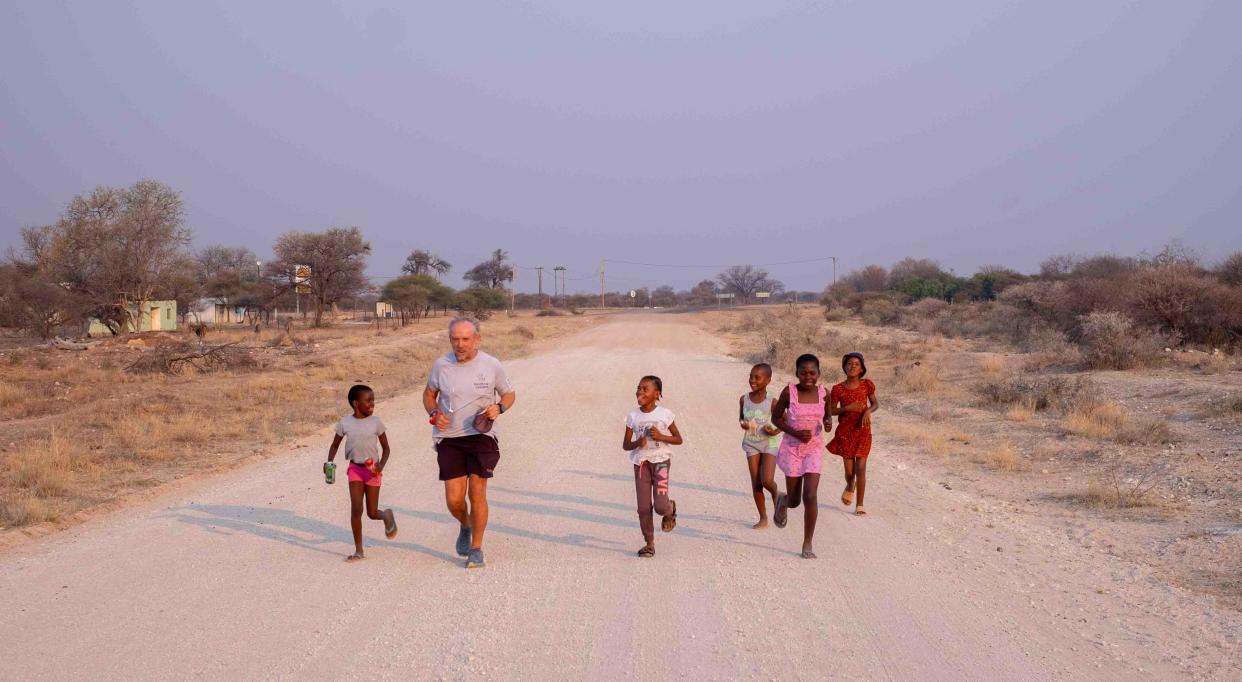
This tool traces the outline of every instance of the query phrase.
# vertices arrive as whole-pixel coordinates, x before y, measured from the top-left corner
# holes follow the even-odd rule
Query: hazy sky
[[[935,258],[964,275],[989,262],[1031,271],[1050,253],[1109,251],[1132,254],[1179,237],[1211,260],[1242,244],[1242,1],[930,2],[438,2],[393,4],[292,2],[5,2],[0,7],[0,245],[13,242],[22,225],[52,222],[68,199],[93,187],[156,178],[183,192],[197,244],[246,245],[265,257],[278,233],[356,223],[373,244],[370,272],[379,280],[396,273],[411,248],[430,248],[456,265],[451,280],[499,246],[523,266],[568,266],[572,289],[597,290],[599,259],[703,265],[782,262],[837,254],[842,270],[910,255]],[[686,289],[715,270],[608,265],[610,290],[664,282]],[[769,268],[791,288],[821,289],[830,277],[830,265],[814,263]],[[533,272],[520,271],[519,289],[533,289]]]

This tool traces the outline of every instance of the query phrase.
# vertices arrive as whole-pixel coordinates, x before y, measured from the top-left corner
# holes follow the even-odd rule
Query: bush
[[[1150,363],[1157,355],[1162,339],[1152,334],[1139,338],[1142,332],[1136,329],[1132,321],[1122,313],[1110,311],[1104,312],[1096,311],[1080,317],[1080,343],[1084,359],[1089,367],[1096,369],[1111,369],[1122,370]]]
[[[985,402],[1002,406],[1022,405],[1036,411],[1051,409],[1064,413],[1087,410],[1103,402],[1102,394],[1097,384],[1085,377],[1044,377],[1028,374],[1020,374],[987,379],[978,384],[976,389]]]
[[[546,317],[563,316],[564,314],[562,311],[555,309],[550,308],[539,311],[536,315],[536,317]]]
[[[502,290],[479,287],[471,287],[458,292],[454,297],[453,308],[460,312],[468,314],[480,320],[485,320],[491,317],[493,311],[505,307],[506,298]]]
[[[896,323],[899,318],[899,310],[895,303],[886,298],[876,298],[865,302],[862,306],[861,313],[864,323],[871,325],[888,325]]]
[[[1224,284],[1235,287],[1242,286],[1242,250],[1232,254],[1219,264],[1214,271],[1216,275]]]

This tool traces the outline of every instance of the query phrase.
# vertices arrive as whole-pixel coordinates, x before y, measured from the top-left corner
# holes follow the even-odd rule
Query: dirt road
[[[866,520],[847,515],[839,505],[836,469],[823,480],[816,561],[800,560],[801,515],[793,513],[787,529],[751,530],[754,513],[733,418],[747,372],[712,339],[673,316],[624,316],[564,342],[558,351],[506,364],[518,390],[518,406],[502,419],[502,461],[492,485],[486,569],[467,571],[453,551],[456,525],[444,510],[426,423],[416,396],[379,400],[394,451],[380,503],[397,511],[401,532],[392,542],[368,521],[368,560],[354,565],[341,561],[351,550],[345,485],[325,486],[318,471],[329,439],[325,434],[219,477],[173,490],[158,499],[10,552],[0,560],[0,677],[7,679],[291,678],[700,679],[1237,679],[1242,656],[1236,653],[1242,618],[1200,597],[1177,591],[1118,558],[1075,553],[1056,530],[921,474],[917,459],[886,448],[879,413]],[[686,444],[674,455],[671,490],[679,505],[679,528],[658,536],[655,560],[634,557],[640,544],[630,467],[618,445],[636,381],[644,373],[659,373]]]

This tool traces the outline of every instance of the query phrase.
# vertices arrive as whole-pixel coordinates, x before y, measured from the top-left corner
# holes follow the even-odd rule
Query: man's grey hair
[[[479,321],[473,317],[465,316],[458,316],[451,320],[448,326],[450,336],[453,328],[460,323],[468,323],[472,325],[476,334],[482,333]]]

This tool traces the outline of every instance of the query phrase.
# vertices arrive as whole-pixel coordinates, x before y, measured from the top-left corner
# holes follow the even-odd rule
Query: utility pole
[[[510,311],[511,316],[515,314],[515,303],[516,283],[516,279],[518,272],[518,268],[514,267],[511,271],[513,276],[510,283],[511,306]]]
[[[544,309],[542,287],[542,274],[544,267],[539,265],[536,269],[538,276],[538,307],[540,310]]]
[[[835,256],[830,256],[833,264],[833,285],[837,284],[837,262],[838,258]]]
[[[555,301],[558,279],[559,281],[559,289],[562,300],[562,305],[564,305],[565,289],[565,275],[566,267],[558,265],[553,268],[554,272],[554,284],[553,305],[555,305]]]
[[[600,275],[600,304],[601,310],[605,305],[605,260],[601,258]]]

